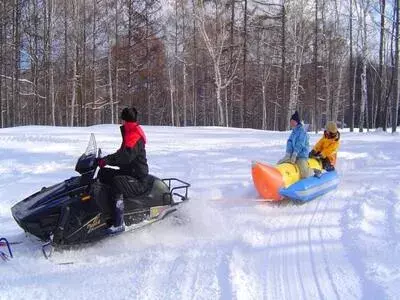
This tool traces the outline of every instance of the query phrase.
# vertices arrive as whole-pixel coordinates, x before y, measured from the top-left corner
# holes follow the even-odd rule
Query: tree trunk
[[[352,79],[352,87],[353,85],[352,92],[352,99],[351,99],[353,107],[353,114],[351,117],[351,122],[353,129],[353,131],[350,126],[350,132],[353,132],[354,130],[355,119],[354,116],[354,107],[356,90],[355,87],[356,87],[357,75],[357,71],[359,62],[357,58],[354,63],[355,63],[352,72],[353,70]]]
[[[377,111],[377,116],[376,121],[377,127],[383,127],[384,113],[384,91],[385,89],[383,68],[384,58],[384,54],[385,32],[385,8],[386,0],[380,0],[380,11],[381,15],[380,32],[379,55],[379,60],[378,83],[378,88]]]
[[[197,98],[198,94],[197,77],[198,73],[197,66],[197,58],[198,54],[197,45],[197,30],[196,19],[197,18],[193,17],[193,38],[194,58],[193,70],[192,81],[192,98],[193,114],[192,112],[193,124],[195,126],[197,126]],[[193,16],[195,15],[195,7],[194,0],[192,0],[193,12]]]
[[[318,83],[318,0],[315,0],[315,22],[314,43],[314,111],[313,109],[314,115],[314,127],[315,133],[318,133],[319,127],[318,129],[317,113]]]
[[[339,64],[339,71],[338,86],[336,91],[336,95],[333,101],[332,114],[332,120],[336,122],[338,119],[340,102],[342,85],[343,81],[343,73],[344,65],[342,61],[340,61]]]
[[[223,107],[221,96],[221,89],[222,85],[220,72],[219,67],[214,66],[215,71],[215,75],[216,77],[215,81],[216,89],[215,87],[217,106],[217,110],[218,126],[224,126],[224,119],[225,121]]]
[[[226,88],[225,91],[224,96],[225,94],[225,102],[224,100],[225,108],[225,126],[228,127],[229,127],[229,119],[228,102],[228,88]]]
[[[286,38],[285,34],[286,28],[286,15],[285,4],[285,0],[283,0],[282,9],[282,26],[281,31],[282,29],[281,38],[281,68],[281,89],[282,93],[281,106],[285,105],[286,99],[286,89],[285,85],[286,77]],[[286,129],[286,121],[285,119],[284,127],[281,128]]]
[[[115,55],[114,67],[115,81],[114,89],[115,105],[115,114],[113,114],[112,124],[118,124],[118,112],[119,94],[118,90],[119,78],[119,66],[118,55]],[[116,8],[115,9],[115,46],[119,48],[119,40],[118,21],[118,17],[119,13],[118,8],[118,1],[115,1]],[[147,33],[146,35],[146,44],[147,46]],[[110,59],[111,57],[111,50],[110,52]],[[147,30],[147,25],[146,27],[146,32]],[[147,51],[147,47],[146,46],[146,51]],[[146,13],[147,15],[147,11],[146,9]],[[146,19],[147,21],[147,17],[146,15]]]
[[[85,125],[83,126],[87,126],[87,121],[86,123],[87,117],[86,115],[87,111],[86,109],[87,103],[86,78],[86,49],[87,49],[86,45],[87,41],[86,26],[86,0],[83,0],[83,17],[82,15],[83,20],[82,24],[83,30],[83,35],[82,40],[83,38],[82,46],[83,50],[82,77],[81,83],[82,97],[82,103],[80,107],[80,126]]]
[[[286,129],[288,129],[289,124],[291,115],[296,108],[298,100],[298,92],[300,80],[301,69],[303,57],[303,49],[299,49],[299,47],[295,46],[295,62],[293,62],[293,65],[291,83],[290,89],[289,104],[287,113],[286,124]],[[317,123],[316,126],[318,126]]]
[[[146,55],[146,65],[147,73],[145,78],[146,82],[145,83],[146,87],[145,92],[146,90],[146,100],[148,107],[148,125],[152,125],[152,106],[150,94],[150,78],[152,75],[150,71],[150,63],[149,65],[150,59],[149,38],[150,33],[149,26],[149,11],[148,13],[149,8],[147,3],[146,1],[145,8],[146,12],[145,13],[146,24],[145,25],[145,39]]]
[[[67,13],[68,11],[67,0],[64,0],[64,80],[65,84],[64,86],[65,106],[65,124],[67,127],[69,118],[68,109],[68,105],[69,107],[68,100],[68,84],[67,86],[68,78],[68,32]]]
[[[389,123],[389,113],[390,101],[391,93],[393,89],[394,73],[395,73],[394,66],[395,62],[394,61],[394,44],[393,46],[396,27],[396,21],[395,23],[396,15],[396,6],[394,6],[393,9],[393,19],[390,37],[390,44],[391,62],[391,69],[390,67],[391,80],[387,84],[385,99],[384,104],[384,116],[383,127],[383,131],[387,131],[387,126]]]
[[[38,27],[38,18],[34,18],[33,26],[34,30],[33,53],[31,57],[32,71],[32,81],[34,86],[33,89],[35,94],[34,99],[32,105],[32,118],[33,124],[39,124],[39,116],[36,114],[40,113],[38,108],[40,105],[38,94],[39,93],[38,88],[38,83],[39,75],[38,68],[39,70],[38,61],[38,38],[39,34]],[[36,16],[37,14],[37,0],[32,1],[33,7],[33,15]]]
[[[72,88],[71,105],[70,126],[72,127],[74,126],[75,110],[76,97],[77,81],[77,54],[78,50],[77,39],[77,27],[76,29],[78,18],[78,4],[77,0],[73,0],[73,23],[74,21],[73,28],[74,37],[73,44],[73,51],[72,63],[73,67],[72,78]]]
[[[171,114],[171,126],[174,126],[174,91],[175,87],[174,86],[174,82],[173,77],[171,73],[172,73],[170,68],[168,69],[169,73],[170,92],[170,96]]]
[[[74,126],[75,110],[76,97],[77,81],[77,58],[76,56],[77,52],[77,48],[76,41],[73,43],[75,44],[74,47],[72,61],[73,67],[72,76],[72,90],[71,103],[70,126],[72,127]]]
[[[112,46],[110,41],[109,40],[108,47],[109,45],[108,62],[108,87],[109,99],[109,103],[111,115],[111,121],[110,119],[111,124],[114,124],[114,110],[113,99],[113,95],[112,86],[113,88],[112,81],[112,65],[111,61],[112,57]]]
[[[4,73],[4,54],[3,50],[4,38],[4,22],[5,24],[4,17],[5,11],[3,10],[4,6],[2,8],[0,5],[0,20],[2,20],[1,24],[0,22],[0,128],[4,128],[3,107],[3,78],[1,75],[5,74]]]
[[[243,74],[242,83],[242,103],[241,122],[241,126],[242,128],[246,126],[247,126],[247,88],[246,84],[247,76],[247,69],[246,71],[247,65],[247,0],[244,0],[244,23],[243,44],[243,59],[242,70]]]
[[[185,5],[184,1],[180,1],[182,16],[181,15],[182,23],[182,44],[183,42],[181,55],[182,65],[182,88],[183,120],[183,126],[187,127],[187,67],[185,59],[186,59],[186,53],[185,55],[186,49],[186,37],[185,39],[186,22],[185,18],[186,14]]]
[[[353,0],[350,0],[350,14],[349,21],[350,27],[349,25],[350,36],[349,45],[350,49],[349,66],[349,90],[350,122],[350,132],[354,132],[354,88],[353,71],[356,72],[353,68],[353,48],[352,43],[353,45],[352,30],[353,32],[352,24],[353,18],[352,14],[353,6],[352,4]]]
[[[177,62],[178,54],[178,1],[176,0],[175,3],[175,49],[174,54],[175,52],[174,59],[173,85],[173,89],[175,100],[174,98],[176,106],[177,104],[177,109],[176,116],[174,114],[173,117],[174,118],[176,117],[176,124],[174,119],[173,124],[174,122],[177,126],[179,126],[179,119],[178,115],[179,115],[178,94],[178,81],[177,77],[178,67],[178,60]]]
[[[395,3],[395,36],[394,34],[395,42],[395,51],[394,56],[395,60],[394,71],[394,92],[393,99],[394,99],[392,107],[392,133],[396,132],[398,120],[399,98],[399,85],[398,81],[399,77],[398,75],[399,61],[399,16],[400,4],[400,0],[396,0]]]
[[[366,23],[368,4],[364,4],[363,10],[362,23],[362,59],[362,64],[361,85],[361,100],[360,109],[359,128],[359,132],[363,132],[365,112],[366,108],[367,98],[367,46],[367,27]]]
[[[97,124],[96,113],[96,103],[97,99],[96,82],[96,34],[96,6],[97,0],[93,0],[93,27],[92,34],[93,32],[92,41],[92,124]]]
[[[265,81],[263,81],[262,84],[262,100],[263,98],[262,105],[262,129],[265,130],[267,129],[267,105],[266,94],[266,90]]]
[[[131,50],[132,44],[132,27],[133,21],[134,15],[133,17],[134,12],[133,7],[133,1],[128,1],[128,54],[127,54],[129,58],[128,61],[128,74],[129,78],[128,85],[128,91],[130,94],[132,87],[132,63],[133,65],[132,58]],[[132,106],[134,106],[134,103],[132,103]]]
[[[230,67],[233,67],[234,63],[233,57],[234,47],[234,41],[235,43],[234,35],[235,15],[235,0],[231,0],[230,4],[231,8],[230,30]],[[229,89],[229,97],[227,97],[226,101],[230,100],[231,104],[232,107],[234,103],[233,99],[234,97],[234,89],[233,87],[235,83],[235,80],[232,80],[232,85]],[[232,119],[232,114],[228,114],[227,117],[227,127],[229,123],[230,123],[228,117],[230,115]],[[228,106],[228,103],[225,104]]]
[[[53,31],[52,22],[53,22],[52,18],[53,14],[53,0],[48,0],[48,30],[49,34],[48,35],[49,39],[48,46],[48,54],[49,62],[48,60],[49,68],[49,91],[51,106],[51,113],[52,121],[51,123],[54,127],[56,124],[55,113],[56,103],[55,105],[54,76],[54,72],[52,60],[52,51]]]
[[[20,115],[21,109],[20,104],[20,65],[21,59],[20,61],[21,39],[21,8],[22,10],[21,4],[21,0],[15,0],[15,9],[14,44],[14,76],[15,74],[14,84],[13,99],[11,103],[11,122],[12,120],[11,126],[19,125],[20,121]],[[18,112],[18,115],[15,113]]]
[[[48,0],[43,3],[43,7],[44,11],[43,10],[44,18],[44,30],[43,34],[44,40],[44,52],[43,59],[44,57],[45,77],[45,99],[43,100],[44,106],[44,110],[43,121],[45,125],[48,125],[48,104],[50,97],[50,87],[49,60],[50,60],[49,55],[49,45],[51,41],[50,42],[49,33],[49,23],[48,19],[49,15],[48,11],[49,9],[49,0]]]
[[[183,65],[183,71],[182,69],[183,75],[183,113],[183,124],[186,128],[187,124],[187,74],[186,67],[186,63],[184,60]]]

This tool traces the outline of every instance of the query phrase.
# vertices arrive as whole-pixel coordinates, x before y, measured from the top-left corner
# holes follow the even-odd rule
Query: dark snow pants
[[[330,171],[331,171],[335,170],[334,166],[333,166],[328,158],[324,158],[326,159],[321,159],[323,169],[324,169],[329,172]]]

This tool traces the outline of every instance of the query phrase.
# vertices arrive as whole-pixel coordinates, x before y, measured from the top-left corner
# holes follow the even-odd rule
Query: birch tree
[[[398,72],[399,64],[399,20],[400,2],[399,0],[395,0],[394,11],[395,9],[395,36],[394,34],[395,45],[394,59],[395,61],[393,78],[394,76],[394,92],[392,110],[392,133],[396,132],[397,128],[398,121],[399,99],[399,81],[398,83],[399,77]]]
[[[76,97],[77,81],[77,53],[78,49],[77,36],[78,14],[78,0],[74,0],[72,1],[73,19],[73,30],[72,34],[73,38],[72,43],[72,62],[71,60],[72,66],[72,93],[70,107],[71,107],[70,120],[70,126],[74,126],[75,114]]]
[[[217,107],[217,122],[219,126],[224,126],[226,120],[221,95],[221,91],[226,88],[231,84],[232,80],[236,73],[237,65],[232,68],[232,72],[226,76],[222,73],[221,63],[223,52],[228,42],[229,36],[227,22],[226,23],[228,11],[226,9],[227,5],[226,1],[218,1],[214,3],[215,7],[214,6],[215,12],[214,27],[208,26],[209,17],[206,10],[206,6],[203,2],[197,7],[196,16],[199,22],[199,28],[212,63],[214,75],[215,94]],[[214,38],[211,37],[214,33]]]
[[[361,85],[361,97],[360,110],[359,127],[359,131],[363,133],[364,124],[367,99],[368,94],[367,93],[367,74],[368,52],[367,29],[367,17],[370,4],[369,0],[361,0],[360,5],[360,17],[359,15],[360,23],[360,29],[362,30],[361,37],[361,42],[362,46],[361,53],[361,60],[362,72],[360,77]]]
[[[288,43],[290,43],[292,51],[289,55],[291,68],[290,73],[290,77],[289,102],[286,117],[286,128],[288,128],[290,119],[298,104],[299,96],[299,89],[302,67],[304,62],[305,56],[304,56],[307,45],[312,37],[310,29],[307,25],[306,16],[310,15],[312,11],[312,8],[307,1],[301,0],[303,1],[292,1],[288,7],[288,18],[291,20],[287,29],[288,35]],[[318,126],[318,122],[314,125]]]
[[[385,18],[386,0],[380,0],[380,30],[379,53],[379,60],[378,83],[378,96],[376,114],[376,123],[378,127],[383,127],[384,117],[384,110],[387,109],[384,103],[385,80],[384,77],[384,56],[385,34]]]

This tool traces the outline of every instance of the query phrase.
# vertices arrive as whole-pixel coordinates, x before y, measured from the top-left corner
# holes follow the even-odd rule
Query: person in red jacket
[[[124,231],[123,213],[124,209],[123,197],[130,197],[144,193],[147,188],[147,184],[146,179],[148,175],[148,167],[145,148],[146,140],[145,134],[140,126],[137,122],[137,109],[133,108],[124,108],[121,113],[122,125],[120,127],[122,138],[122,143],[120,147],[116,152],[98,160],[98,164],[101,169],[98,176],[102,183],[110,185],[113,203],[115,204],[114,225],[108,229],[110,233],[114,233]],[[103,168],[107,165],[120,167],[118,170],[110,168]]]

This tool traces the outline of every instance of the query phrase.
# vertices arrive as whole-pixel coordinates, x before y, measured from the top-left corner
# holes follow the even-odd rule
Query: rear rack
[[[163,196],[169,195],[171,198],[173,206],[179,203],[174,201],[174,196],[180,197],[181,201],[185,201],[188,200],[188,189],[190,186],[190,184],[186,182],[176,178],[165,178],[161,180],[169,187],[170,193],[167,193]],[[178,190],[183,190],[184,188],[184,196],[182,193],[174,192]]]

